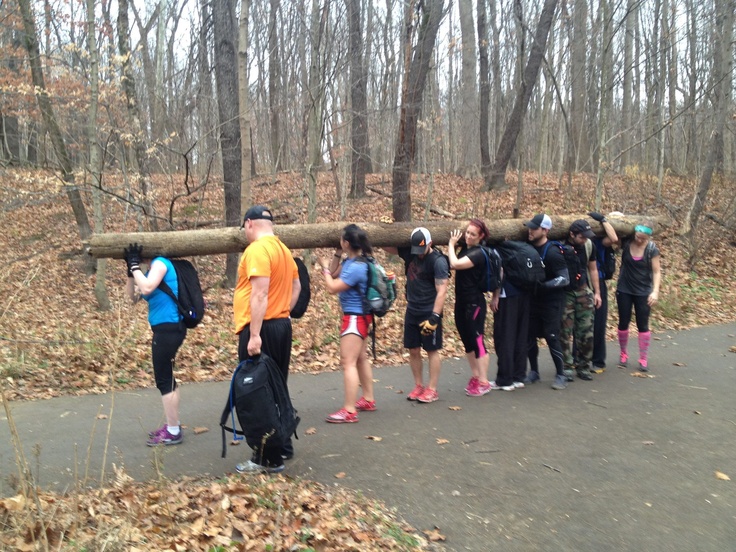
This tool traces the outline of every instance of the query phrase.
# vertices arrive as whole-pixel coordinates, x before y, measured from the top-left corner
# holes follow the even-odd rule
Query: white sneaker
[[[492,390],[514,391],[516,388],[514,384],[507,386],[498,386],[495,380],[489,382],[490,385]]]
[[[522,382],[514,382],[513,385],[515,389],[521,389],[525,388],[525,384]]]

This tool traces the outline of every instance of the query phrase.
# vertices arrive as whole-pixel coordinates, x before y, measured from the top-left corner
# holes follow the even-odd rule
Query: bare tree
[[[367,100],[366,95],[367,83],[363,58],[364,45],[362,27],[362,13],[361,0],[346,0],[348,14],[349,40],[350,78],[351,117],[351,139],[352,149],[350,198],[360,198],[365,196],[365,174],[371,172],[367,112]]]
[[[239,117],[241,144],[241,208],[252,205],[251,175],[252,151],[249,86],[248,79],[248,28],[250,8],[250,0],[241,0],[241,8],[239,22],[238,60],[238,84],[240,113]]]
[[[411,204],[410,181],[412,168],[416,155],[416,139],[417,123],[421,112],[422,98],[434,46],[440,22],[444,14],[444,0],[426,0],[417,4],[412,0],[407,4],[405,44],[405,73],[402,94],[401,111],[398,136],[392,174],[393,181],[392,196],[394,221],[411,221]],[[412,46],[415,25],[418,25],[416,45]]]
[[[221,151],[222,155],[226,226],[239,226],[241,217],[240,190],[242,169],[241,164],[241,138],[238,117],[240,113],[238,90],[238,73],[233,69],[237,67],[237,55],[238,51],[235,6],[235,0],[220,0],[212,4],[213,23],[215,44],[215,76],[218,104]],[[228,254],[226,266],[226,278],[229,286],[234,287],[237,275],[238,254]]]
[[[35,96],[59,163],[65,190],[75,217],[81,240],[86,241],[92,233],[86,210],[79,188],[75,183],[73,168],[66,146],[49,97],[41,64],[41,58],[36,31],[35,19],[30,4],[30,0],[19,0],[18,4],[21,12],[23,22],[25,47],[28,53]],[[91,274],[94,269],[94,261],[85,259],[85,270]]]
[[[517,138],[521,130],[522,121],[532,94],[544,56],[548,36],[552,23],[558,0],[545,0],[541,13],[528,59],[523,75],[521,85],[518,89],[512,110],[502,138],[497,150],[494,164],[489,175],[490,185],[485,185],[485,190],[505,188],[505,173],[515,147]]]
[[[481,171],[483,175],[487,174],[491,164],[489,141],[490,78],[490,73],[488,51],[488,27],[486,3],[487,0],[478,0],[477,7],[477,34],[479,58],[479,129],[481,164]]]

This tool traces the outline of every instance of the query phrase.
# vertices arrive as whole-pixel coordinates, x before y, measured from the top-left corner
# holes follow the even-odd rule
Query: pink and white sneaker
[[[470,378],[465,389],[466,395],[471,396],[477,396],[475,392],[477,390],[479,383],[479,379],[474,376]]]

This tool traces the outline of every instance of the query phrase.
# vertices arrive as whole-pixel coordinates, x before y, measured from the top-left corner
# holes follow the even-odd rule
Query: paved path
[[[294,375],[289,379],[293,398],[302,418],[295,459],[288,463],[288,473],[334,485],[345,485],[385,501],[420,531],[438,526],[451,550],[558,550],[736,551],[736,354],[727,351],[736,341],[736,324],[654,335],[651,357],[653,379],[639,379],[614,366],[591,382],[576,381],[564,392],[550,390],[553,368],[546,351],[542,351],[542,382],[514,392],[495,391],[484,398],[467,398],[463,392],[468,370],[464,360],[444,361],[439,402],[423,406],[404,399],[411,386],[408,366],[375,369],[378,412],[362,413],[359,424],[331,425],[323,422],[324,415],[340,407],[342,395],[342,374]],[[91,438],[89,473],[93,480],[99,479],[108,420],[95,420],[99,409],[112,416],[106,474],[113,462],[137,479],[156,477],[154,451],[144,445],[145,434],[161,417],[156,389],[112,395],[76,397],[12,404],[13,417],[34,472],[40,467],[40,484],[60,489],[73,485],[75,469],[82,477]],[[227,393],[227,383],[188,385],[182,388],[182,419],[189,427],[184,445],[162,449],[161,469],[168,478],[184,474],[223,475],[247,454],[243,447],[228,447],[228,458],[220,459],[221,437],[217,421]],[[7,422],[0,424],[0,492],[10,495],[9,476],[16,471]],[[731,476],[733,482],[716,479],[716,470]],[[194,426],[209,427],[209,432],[193,435]],[[312,426],[317,434],[303,435]]]

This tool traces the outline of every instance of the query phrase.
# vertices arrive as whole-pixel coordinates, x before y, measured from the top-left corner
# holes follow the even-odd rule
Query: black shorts
[[[430,335],[422,335],[419,324],[429,318],[432,313],[431,311],[425,314],[421,315],[412,314],[407,311],[405,315],[403,344],[406,349],[414,349],[420,347],[427,351],[434,351],[442,349],[442,321],[441,317],[437,329]]]

